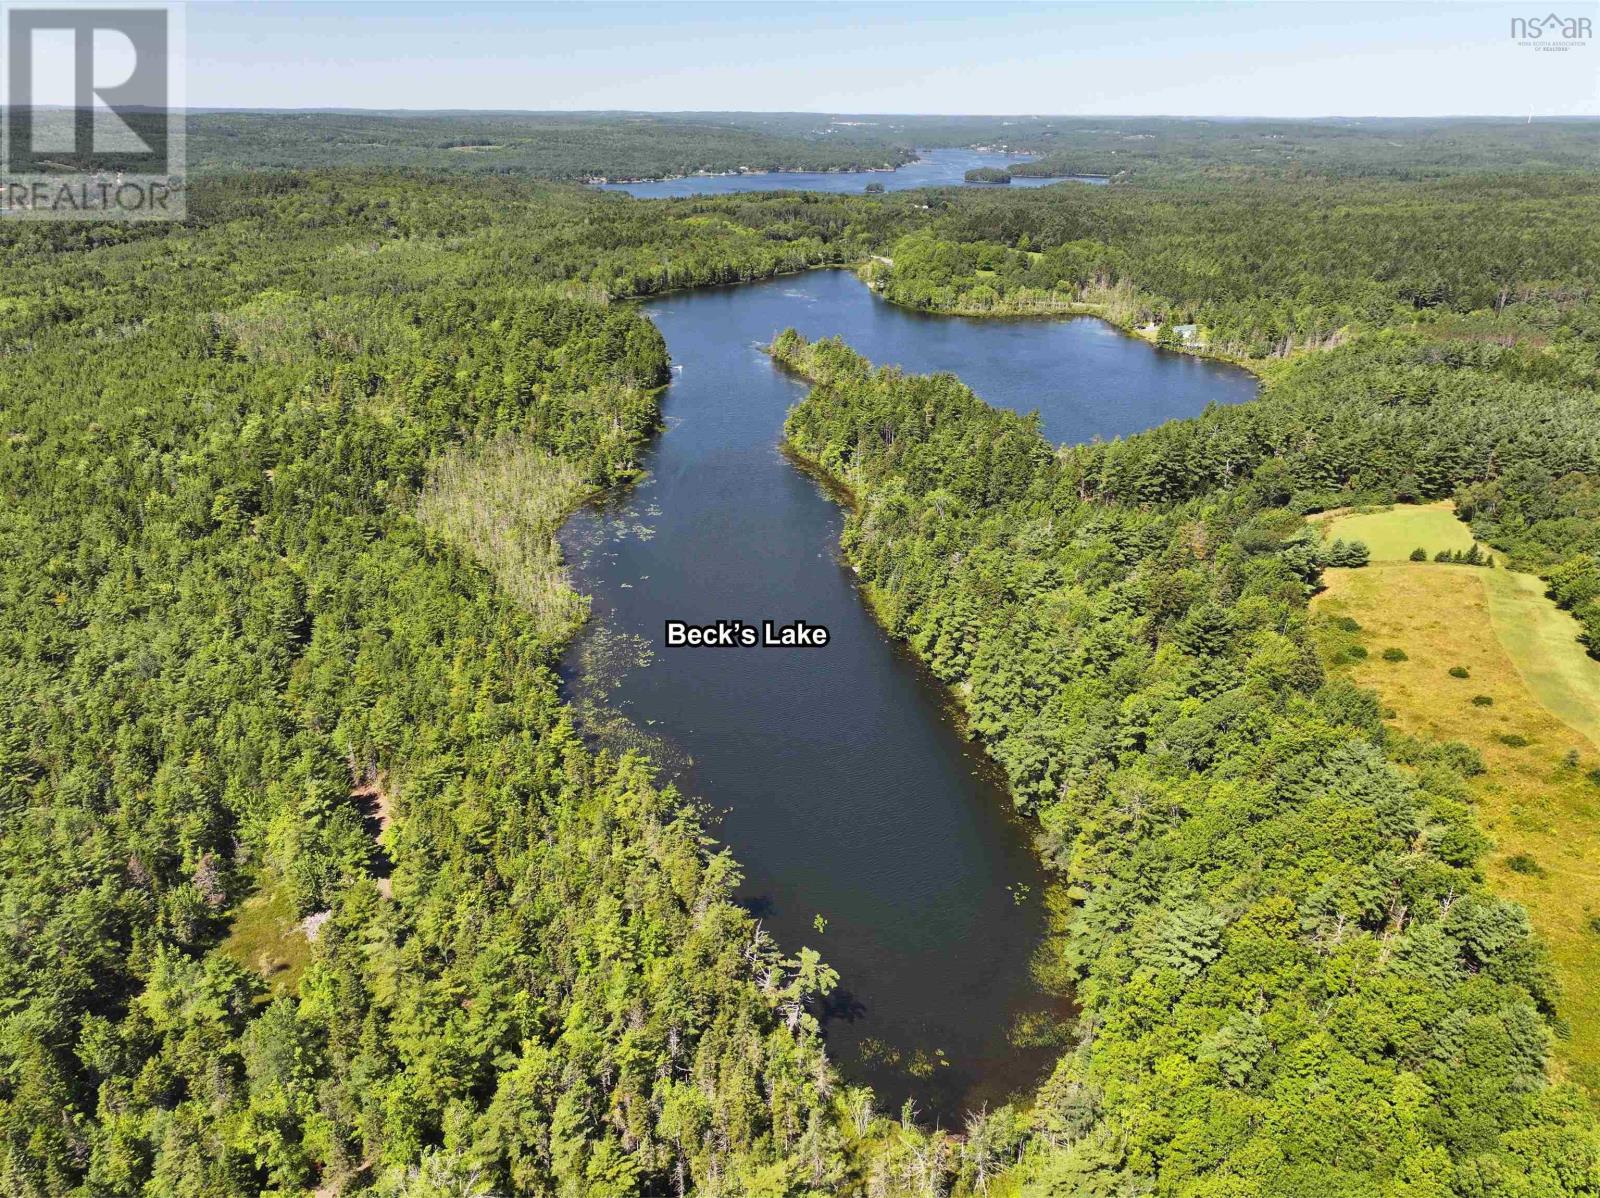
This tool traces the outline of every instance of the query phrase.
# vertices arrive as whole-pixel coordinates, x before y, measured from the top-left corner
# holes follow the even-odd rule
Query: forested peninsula
[[[1394,472],[1437,447],[1441,419],[1469,459],[1478,428],[1450,393],[1398,416],[1378,397],[1347,390],[1352,353],[1310,362],[1255,402],[1117,444],[1055,454],[1028,419],[989,408],[951,376],[914,377],[874,368],[839,342],[808,343],[788,332],[773,343],[774,356],[819,384],[787,422],[788,442],[855,498],[843,544],[883,619],[960,695],[973,727],[1005,769],[1018,803],[1040,820],[1040,848],[1076,898],[1068,952],[1083,1009],[1078,1050],[1065,1057],[1040,1097],[1087,1132],[1063,1153],[1024,1158],[1027,1181],[1070,1194],[1106,1165],[1154,1169],[1163,1193],[1198,1193],[1235,1174],[1260,1193],[1361,1193],[1381,1177],[1429,1180],[1443,1194],[1464,1177],[1534,1181],[1526,1193],[1561,1192],[1561,1160],[1593,1161],[1593,1123],[1581,1097],[1534,1081],[1551,1033],[1553,985],[1524,913],[1486,891],[1474,867],[1484,846],[1464,799],[1463,779],[1483,767],[1457,746],[1409,742],[1386,735],[1374,697],[1323,676],[1304,610],[1323,560],[1295,504],[1381,445],[1397,451]],[[1484,430],[1484,441],[1543,467],[1568,454],[1560,408],[1592,423],[1592,398],[1506,389],[1504,425]],[[1592,437],[1561,465],[1595,470],[1600,446]],[[1378,473],[1364,480],[1374,492],[1400,479]],[[1550,431],[1519,446],[1516,429]],[[1513,1142],[1539,1146],[1517,1160]]]
[[[1421,180],[1175,173],[1111,187],[850,197],[786,193],[651,203],[508,178],[315,169],[201,179],[182,225],[9,224],[0,230],[3,405],[0,803],[4,803],[0,1175],[15,1195],[312,1193],[629,1195],[984,1194],[1529,1198],[1600,1193],[1593,1073],[1564,1062],[1560,988],[1524,911],[1490,891],[1466,780],[1484,767],[1469,749],[1394,734],[1376,696],[1325,674],[1306,602],[1329,560],[1305,514],[1356,502],[1454,498],[1492,547],[1542,574],[1592,631],[1596,622],[1600,184],[1578,172],[1509,175],[1482,168]],[[584,611],[562,573],[553,530],[583,496],[635,477],[669,371],[662,338],[628,298],[821,267],[859,267],[888,300],[933,312],[1094,312],[1168,342],[1248,361],[1266,380],[1261,399],[1109,444],[1054,448],[1029,418],[991,410],[955,379],[878,370],[842,345],[779,337],[774,354],[817,383],[788,421],[788,442],[856,495],[843,546],[885,624],[951,685],[1063,881],[1070,917],[1063,952],[1082,1008],[1060,1062],[1039,1090],[945,1128],[881,1109],[828,1060],[821,1000],[838,980],[815,951],[773,942],[733,896],[740,872],[689,797],[577,735],[552,667]]]

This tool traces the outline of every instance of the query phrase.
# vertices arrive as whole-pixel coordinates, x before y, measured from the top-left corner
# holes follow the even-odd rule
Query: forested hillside
[[[1594,437],[1568,446],[1562,407],[1594,424],[1593,396],[1508,392],[1484,411],[1449,389],[1398,414],[1381,390],[1349,388],[1353,370],[1384,370],[1340,350],[1252,403],[1115,444],[1055,455],[1031,420],[987,407],[954,378],[875,370],[841,343],[808,344],[790,331],[773,343],[775,357],[819,383],[786,424],[789,444],[855,496],[843,543],[882,617],[960,696],[974,729],[1006,771],[1017,803],[1039,819],[1041,848],[1077,900],[1067,948],[1083,1010],[1079,1040],[1041,1092],[1021,1177],[1051,1192],[1274,1195],[1591,1193],[1600,1178],[1594,1122],[1580,1093],[1544,1080],[1554,992],[1524,912],[1486,892],[1475,866],[1484,843],[1464,798],[1472,754],[1386,736],[1373,696],[1323,678],[1304,608],[1320,567],[1300,515],[1305,499],[1343,484],[1380,494],[1441,449],[1459,450],[1459,473],[1479,476],[1496,454],[1522,464],[1550,452],[1568,468],[1600,469]]]
[[[1036,154],[1038,161],[1014,164],[1016,175],[1103,174],[1119,179],[1287,177],[1419,179],[1490,173],[1588,173],[1600,154],[1600,122],[1591,119],[1507,120],[1502,118],[1285,120],[1147,117],[952,116],[723,112],[690,113],[263,112],[201,111],[189,116],[189,164],[204,175],[242,169],[302,169],[361,166],[472,173],[514,174],[549,179],[632,179],[744,170],[827,170],[890,166],[911,160],[919,147],[974,146]]]
[[[1009,195],[741,196],[659,203],[506,179],[351,171],[246,176],[201,182],[182,226],[9,225],[1,229],[0,554],[0,896],[10,932],[0,944],[0,1190],[21,1195],[860,1193],[1528,1198],[1600,1193],[1600,1155],[1587,1094],[1549,1078],[1556,992],[1523,912],[1485,892],[1476,864],[1484,847],[1460,783],[1472,754],[1385,735],[1374,697],[1322,678],[1304,608],[1325,556],[1300,517],[1350,499],[1458,498],[1489,542],[1549,574],[1563,599],[1596,625],[1597,191],[1568,175],[1332,186],[1194,179]],[[948,1130],[886,1117],[831,1067],[816,1017],[833,973],[804,945],[772,943],[733,898],[739,866],[710,840],[692,801],[576,735],[552,669],[582,612],[549,538],[582,495],[635,477],[668,365],[661,337],[625,297],[862,262],[888,299],[932,310],[1092,311],[1252,361],[1270,382],[1262,399],[1119,442],[1056,452],[1028,419],[989,410],[956,381],[875,372],[842,347],[780,339],[778,356],[821,380],[788,424],[791,444],[856,493],[845,544],[886,623],[951,684],[1070,888],[1069,960],[1085,1010],[1070,1051],[1041,1091]]]
[[[488,446],[564,467],[540,472],[552,512],[631,471],[667,366],[661,338],[641,315],[570,279],[583,272],[688,282],[771,273],[834,253],[817,239],[775,241],[655,216],[599,198],[455,186],[445,203],[400,182],[295,178],[236,183],[195,196],[199,218],[183,229],[36,226],[6,231],[5,438],[0,444],[4,615],[0,636],[4,910],[0,1187],[11,1195],[299,1193],[319,1185],[421,1194],[473,1183],[531,1193],[742,1192],[763,1169],[829,1158],[824,1102],[834,1085],[803,1004],[828,981],[813,956],[785,957],[728,898],[738,866],[707,849],[695,815],[638,764],[585,751],[558,701],[546,626],[454,545],[448,519],[432,535],[413,516],[433,458]],[[277,894],[314,940],[304,976],[280,976],[228,941],[229,919],[255,894]]]
[[[1424,184],[1193,180],[1123,188],[1060,187],[999,197],[987,194],[954,197],[926,229],[896,242],[868,275],[890,300],[915,307],[983,313],[1058,313],[1083,307],[1130,327],[1155,326],[1175,345],[1174,325],[1194,324],[1196,340],[1214,352],[1255,359],[1329,345],[1357,330],[1420,323],[1444,336],[1467,335],[1476,340],[1588,341],[1593,335],[1592,281],[1600,274],[1600,187],[1591,176],[1529,180],[1481,177]],[[1555,370],[1560,364],[1539,354],[1534,368]]]
[[[748,171],[827,171],[893,167],[914,158],[911,146],[884,139],[839,140],[823,121],[780,133],[756,129],[714,114],[556,113],[197,112],[188,117],[189,161],[197,173],[342,167],[382,167],[430,172],[508,175],[558,180],[625,180]]]
[[[979,145],[1040,155],[1038,161],[1016,165],[1015,175],[1099,174],[1140,179],[1207,174],[1389,178],[1412,179],[1487,172],[1588,173],[1595,167],[1600,125],[1594,118],[1544,118],[1534,122],[1513,118],[1338,118],[1301,119],[1123,116],[956,116],[837,114],[828,126],[832,137],[872,142],[887,140],[914,146]],[[793,135],[816,131],[820,120],[815,114],[723,113],[717,117],[744,126]]]
[[[1404,498],[1443,496],[1461,484],[1460,510],[1519,567],[1538,571],[1586,627],[1591,646],[1600,638],[1600,538],[1593,477],[1585,472],[1593,436],[1591,406],[1600,377],[1600,234],[1600,191],[1590,176],[1522,180],[1494,176],[1415,185],[1185,181],[1152,186],[960,198],[916,232],[900,238],[861,272],[888,300],[927,311],[1001,315],[1090,312],[1147,334],[1161,345],[1272,365],[1301,351],[1335,348],[1366,332],[1384,334],[1357,358],[1337,357],[1319,367],[1361,391],[1390,394],[1388,420],[1442,421],[1458,427],[1414,445],[1414,456],[1376,437],[1325,468],[1302,502],[1317,504],[1334,492],[1397,489]],[[1549,418],[1567,441],[1546,439],[1530,461],[1507,461],[1493,438],[1468,436],[1465,423],[1482,419],[1484,429],[1514,419],[1525,433]],[[1541,385],[1582,397],[1545,410]],[[1213,453],[1205,468],[1233,469],[1228,453]],[[1208,421],[1170,435],[1208,437]],[[1143,483],[1165,495],[1171,480]]]
[[[1309,120],[1198,118],[1034,118],[1002,131],[1002,136],[1040,154],[1038,161],[1021,165],[1018,175],[1101,174],[1141,177],[1208,174],[1241,175],[1262,172],[1290,176],[1416,179],[1489,172],[1590,172],[1595,164],[1597,125],[1591,118],[1545,119],[1535,122],[1503,118],[1328,118]]]

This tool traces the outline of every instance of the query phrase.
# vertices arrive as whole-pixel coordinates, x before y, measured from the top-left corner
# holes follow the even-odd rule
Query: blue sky
[[[191,106],[558,109],[728,109],[836,112],[1265,115],[1600,114],[1600,37],[1568,53],[1541,53],[1515,44],[1510,19],[1549,13],[1548,0],[1535,4],[1356,2],[1326,3],[671,3],[369,3],[192,3],[187,12],[188,102]],[[1600,3],[1560,0],[1556,9],[1600,23]]]

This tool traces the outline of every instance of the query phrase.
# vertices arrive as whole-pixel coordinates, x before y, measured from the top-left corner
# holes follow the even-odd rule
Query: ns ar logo
[[[1592,20],[1587,17],[1563,17],[1553,12],[1541,17],[1524,18],[1520,17],[1511,19],[1511,34],[1515,39],[1536,40],[1546,36],[1552,36],[1565,40],[1584,40],[1592,35]]]

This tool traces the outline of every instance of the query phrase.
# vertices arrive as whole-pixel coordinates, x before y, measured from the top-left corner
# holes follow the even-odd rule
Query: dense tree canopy
[[[1374,698],[1322,677],[1304,603],[1329,555],[1300,517],[1350,499],[1457,497],[1485,540],[1538,570],[1592,628],[1597,624],[1596,195],[1591,179],[1564,175],[1349,184],[1198,175],[1017,194],[746,195],[655,204],[502,178],[307,171],[204,181],[184,225],[7,225],[0,233],[8,290],[0,305],[0,680],[0,894],[10,933],[0,941],[0,1188],[17,1195],[306,1193],[750,1194],[979,1192],[1000,1183],[1060,1194],[1535,1197],[1600,1191],[1588,1099],[1547,1077],[1553,986],[1522,911],[1485,891],[1462,775],[1482,767],[1467,751],[1385,735]],[[1069,889],[1068,961],[1084,1008],[1072,1048],[1036,1098],[977,1114],[957,1135],[885,1118],[833,1072],[813,1010],[835,979],[813,952],[772,944],[732,898],[739,867],[644,761],[596,752],[574,733],[551,668],[582,607],[566,590],[549,535],[584,493],[633,478],[668,367],[662,339],[626,297],[858,262],[889,299],[937,311],[1097,311],[1130,327],[1194,325],[1208,350],[1253,359],[1269,380],[1262,399],[1115,443],[1056,451],[1029,419],[987,409],[955,380],[877,372],[841,346],[780,339],[777,355],[820,381],[788,423],[790,443],[857,494],[844,542],[886,624],[953,686]],[[438,132],[417,121],[393,133],[407,147]],[[798,136],[778,117],[750,136]],[[274,134],[237,126],[258,155]]]
[[[188,118],[188,150],[191,167],[204,174],[246,170],[308,169],[347,166],[402,168],[415,171],[528,176],[557,180],[627,180],[748,171],[826,171],[892,167],[914,159],[913,149],[884,140],[830,138],[826,121],[771,132],[719,114],[579,113],[498,114],[329,112],[325,113],[198,112]]]
[[[0,1031],[0,1168],[6,1193],[234,1194],[365,1183],[408,1194],[457,1176],[520,1192],[627,1193],[678,1186],[739,1191],[761,1170],[822,1153],[820,1114],[834,1084],[804,1005],[829,977],[814,960],[785,958],[729,898],[738,867],[707,849],[695,816],[638,762],[592,755],[574,735],[549,670],[558,645],[459,550],[419,527],[413,513],[431,458],[450,447],[503,438],[566,463],[553,504],[629,475],[667,367],[662,339],[642,316],[581,279],[687,282],[771,272],[827,255],[825,247],[663,221],[661,237],[609,235],[618,204],[528,192],[508,211],[502,189],[455,187],[444,202],[399,183],[295,180],[246,182],[200,195],[192,227],[128,231],[38,227],[7,232],[7,276],[29,281],[8,303],[3,505],[3,892],[12,931],[0,951],[7,996]],[[280,893],[316,939],[303,976],[277,987],[227,950],[229,917],[254,893]],[[376,792],[387,810],[374,827],[356,796]]]
[[[1428,184],[1181,181],[1148,186],[1109,188],[1061,186],[1001,197],[985,194],[952,196],[919,232],[896,241],[871,276],[886,297],[909,306],[980,313],[1094,311],[1131,327],[1196,324],[1198,341],[1216,352],[1256,359],[1336,343],[1357,330],[1415,323],[1480,340],[1592,340],[1594,281],[1600,274],[1600,193],[1592,177],[1525,180],[1480,177]]]
[[[855,169],[909,162],[920,147],[966,146],[1039,155],[1011,167],[1016,175],[1106,175],[1119,179],[1259,175],[1414,179],[1491,172],[1590,172],[1600,152],[1600,122],[1585,118],[1527,121],[1490,118],[1323,120],[1214,120],[1153,117],[943,116],[725,112],[668,113],[250,112],[193,112],[189,119],[189,161],[199,172],[370,166],[470,173],[519,174],[549,179],[650,178],[707,171]]]
[[[1376,443],[1512,447],[1529,433],[1513,401],[1505,424],[1444,423],[1449,404],[1408,427],[1381,423],[1386,396],[1352,396],[1315,360],[1306,377],[1248,404],[1111,445],[1054,454],[1032,419],[988,408],[952,376],[914,377],[872,368],[840,343],[808,344],[790,331],[773,344],[778,359],[819,382],[785,427],[790,444],[855,496],[843,543],[882,616],[956,691],[1022,807],[1040,820],[1042,849],[1077,899],[1068,950],[1084,1009],[1079,1042],[1040,1093],[1021,1175],[1052,1192],[1200,1195],[1589,1194],[1600,1184],[1600,1147],[1582,1096],[1544,1081],[1553,984],[1524,912],[1486,892],[1475,865],[1483,844],[1464,799],[1470,755],[1391,739],[1370,696],[1323,677],[1304,608],[1320,564],[1294,498],[1335,485],[1322,469],[1353,423],[1372,423]],[[1231,417],[1284,435],[1217,444]],[[1361,478],[1364,490],[1385,490],[1382,470]],[[1162,481],[1194,470],[1190,486]]]

